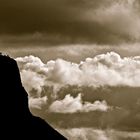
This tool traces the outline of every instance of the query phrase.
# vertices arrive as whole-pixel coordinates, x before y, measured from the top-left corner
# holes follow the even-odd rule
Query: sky
[[[0,0],[0,51],[8,54],[16,60],[20,70],[22,82],[29,95],[29,105],[32,113],[40,116],[48,121],[61,131],[63,134],[71,139],[90,140],[94,139],[99,140],[139,139],[140,121],[140,97],[139,93],[140,83],[139,77],[140,77],[140,0],[11,0]],[[88,135],[91,133],[95,135]]]
[[[40,57],[43,61],[47,62],[49,60],[54,59],[61,58],[75,62],[79,62],[87,57],[92,57],[100,53],[105,53],[110,51],[114,51],[124,56],[131,56],[140,55],[138,50],[140,43],[140,11],[140,5],[139,0],[97,0],[77,0],[76,2],[73,0],[18,0],[1,0],[0,3],[0,50],[6,53],[15,58],[20,56],[33,55]]]
[[[29,101],[30,109],[45,119],[49,120],[56,125],[63,128],[67,128],[92,127],[104,129],[105,128],[112,128],[120,130],[129,131],[138,131],[139,133],[140,127],[140,97],[139,93],[140,85],[140,56],[130,57],[122,57],[118,54],[114,52],[107,52],[109,53],[97,55],[92,58],[86,58],[86,60],[79,63],[74,63],[59,58],[55,61],[51,60],[44,64],[39,57],[31,56],[19,57],[15,59],[18,63],[21,74],[21,77],[23,84],[29,95]]]
[[[39,0],[11,0],[0,0],[0,20],[1,18],[0,27],[0,35],[3,35],[2,40],[11,42],[18,41],[26,42],[27,43],[32,41],[45,43],[52,44],[79,43],[91,43],[108,44],[121,43],[119,42],[139,41],[140,31],[139,19],[140,4],[138,0],[97,0],[99,1],[93,0],[77,0],[76,2],[73,0]]]
[[[84,61],[80,61],[79,63],[73,62],[59,58],[55,60],[50,60],[45,63],[38,57],[32,55],[23,57],[17,57],[15,60],[17,61],[20,71],[22,82],[24,86],[27,91],[28,95],[30,111],[35,115],[39,116],[47,121],[66,137],[71,140],[127,140],[131,139],[140,140],[140,93],[139,95],[140,87],[140,56],[123,57],[115,52],[109,52],[107,53],[98,54],[94,57],[87,57]]]

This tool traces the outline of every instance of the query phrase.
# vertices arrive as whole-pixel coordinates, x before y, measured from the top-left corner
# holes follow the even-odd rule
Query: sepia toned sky
[[[0,3],[0,33],[3,37],[3,40],[6,41],[5,36],[9,36],[11,41],[16,40],[12,35],[18,36],[17,40],[27,41],[46,42],[50,44],[54,44],[61,43],[59,44],[68,43],[90,43],[111,44],[123,42],[135,41],[139,41],[140,33],[140,24],[139,26],[140,18],[140,4],[139,0],[93,0],[47,0],[1,0]]]
[[[76,62],[83,60],[87,57],[93,57],[98,54],[114,51],[118,53],[122,56],[131,56],[140,55],[139,51],[140,41],[140,4],[139,0],[82,0],[23,0],[0,0],[0,51],[7,53],[11,56],[14,57],[33,55],[40,57],[45,62],[52,59],[62,58],[68,60]]]
[[[114,129],[119,130],[125,140],[130,138],[135,139],[135,136],[127,133],[123,135],[121,130],[128,131],[138,131],[138,140],[140,135],[140,96],[139,92],[140,88],[140,17],[140,0],[0,0],[0,51],[7,53],[14,58],[18,63],[19,68],[23,85],[28,92],[30,109],[35,113],[43,118],[48,120],[53,124],[61,128],[68,128],[71,130],[63,130],[63,132],[68,131],[65,136],[69,134],[71,139],[80,138],[84,140],[91,132],[104,137],[94,138],[94,136],[90,139],[106,139],[110,140],[115,139],[117,140],[122,138],[116,134],[112,134]],[[102,134],[93,132],[94,128],[111,128],[111,133],[105,130]],[[81,133],[77,136],[77,131],[71,132],[74,128],[79,128]],[[92,131],[87,130],[83,127],[91,127]]]

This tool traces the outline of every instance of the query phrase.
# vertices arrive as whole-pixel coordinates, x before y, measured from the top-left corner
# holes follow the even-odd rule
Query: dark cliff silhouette
[[[28,98],[27,93],[22,85],[19,70],[16,61],[9,57],[0,54],[0,106],[0,132],[0,136],[4,135],[4,139],[8,138],[9,136],[11,140],[13,138],[24,139],[28,139],[30,135],[32,138],[36,138],[40,140],[44,139],[47,140],[66,140],[66,138],[61,135],[42,119],[38,117],[33,116],[30,112],[28,106]]]

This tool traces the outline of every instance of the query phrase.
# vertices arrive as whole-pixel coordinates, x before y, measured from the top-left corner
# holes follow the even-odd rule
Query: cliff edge
[[[19,70],[17,64],[15,60],[7,56],[0,54],[0,102],[1,106],[0,121],[0,134],[4,136],[4,140],[6,137],[10,137],[10,139],[14,138],[23,139],[28,139],[29,137],[30,136],[37,139],[42,140],[42,139],[49,140],[66,140],[66,138],[59,133],[48,124],[42,119],[38,117],[33,116],[29,110],[28,105],[28,95],[21,83],[20,75]]]

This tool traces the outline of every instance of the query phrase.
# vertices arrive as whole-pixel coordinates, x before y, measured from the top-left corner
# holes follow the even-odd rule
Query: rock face
[[[27,93],[22,85],[21,81],[18,67],[16,61],[11,58],[7,56],[4,56],[0,54],[0,103],[1,107],[0,114],[0,133],[1,137],[3,135],[5,140],[8,136],[8,138],[13,139],[18,138],[19,140],[22,139],[27,139],[31,136],[33,138],[41,140],[43,139],[48,140],[66,140],[66,138],[61,135],[42,119],[38,117],[33,116],[30,112],[28,106],[28,100]]]

